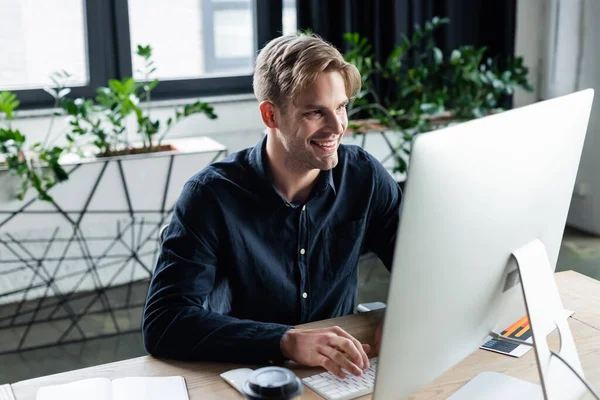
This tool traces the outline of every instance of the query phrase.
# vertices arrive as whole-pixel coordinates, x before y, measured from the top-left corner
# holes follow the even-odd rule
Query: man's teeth
[[[322,147],[333,147],[336,145],[336,141],[329,141],[325,142],[317,141],[312,141],[316,144]]]

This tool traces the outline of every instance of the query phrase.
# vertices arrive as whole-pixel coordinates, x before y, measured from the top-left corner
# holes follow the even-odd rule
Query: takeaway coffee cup
[[[256,370],[248,377],[243,386],[243,392],[246,398],[250,400],[290,400],[300,396],[303,392],[303,386],[301,381],[293,372],[288,369],[280,367],[265,367]]]

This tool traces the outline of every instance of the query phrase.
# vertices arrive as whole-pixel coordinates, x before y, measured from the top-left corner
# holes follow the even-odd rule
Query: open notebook
[[[36,400],[78,400],[82,399],[91,400],[159,400],[167,399],[176,400],[189,400],[185,381],[182,376],[170,376],[168,377],[128,377],[111,380],[104,378],[96,378],[84,379],[64,384],[41,387],[37,393]]]

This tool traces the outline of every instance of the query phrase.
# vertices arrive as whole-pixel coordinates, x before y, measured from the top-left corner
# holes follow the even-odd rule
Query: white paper
[[[180,376],[171,376],[167,377],[133,377],[119,378],[112,381],[112,400],[162,400],[166,399],[173,400],[189,400],[186,386],[184,378]]]
[[[37,393],[36,400],[79,400],[83,399],[90,400],[111,400],[111,381],[105,378],[90,378],[63,384],[47,386],[39,388]]]
[[[155,400],[189,400],[185,379],[181,376],[169,376],[167,377],[130,377],[118,378],[111,381],[105,378],[98,378],[84,379],[68,383],[43,387],[38,390],[36,400]]]

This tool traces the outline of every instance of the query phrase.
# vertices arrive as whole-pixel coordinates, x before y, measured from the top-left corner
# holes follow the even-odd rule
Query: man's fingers
[[[328,346],[324,346],[321,353],[326,356],[333,361],[336,365],[354,375],[358,376],[362,375],[362,369],[357,365],[353,361],[347,357],[347,353],[341,352],[334,347]]]
[[[330,345],[343,353],[347,359],[348,358],[362,370],[364,366],[364,359],[362,356],[362,346],[360,346],[360,351],[356,347],[355,343],[351,340],[347,338],[339,336],[333,336],[330,340]]]
[[[364,349],[363,345],[355,338],[341,328],[337,326],[333,328],[335,333],[352,341],[354,344],[362,360],[362,364],[357,364],[364,369],[369,368],[369,360],[367,355],[368,351]]]
[[[342,370],[341,367],[336,364],[333,360],[328,357],[324,355],[321,355],[320,361],[320,365],[330,372],[332,373],[341,379],[344,379],[346,376]]]

